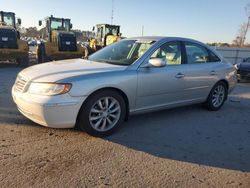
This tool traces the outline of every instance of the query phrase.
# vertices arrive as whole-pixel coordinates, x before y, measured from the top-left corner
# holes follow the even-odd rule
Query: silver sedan
[[[217,110],[221,108],[227,98],[229,92],[235,87],[237,79],[235,67],[227,62],[211,48],[204,44],[195,40],[180,38],[158,37],[140,37],[134,38],[126,39],[104,48],[90,56],[87,60],[81,59],[75,59],[52,62],[34,66],[25,69],[18,74],[15,84],[12,90],[12,96],[20,112],[28,118],[44,126],[56,128],[72,128],[76,126],[90,134],[96,136],[107,136],[114,132],[130,115],[197,103],[201,103],[209,110]]]

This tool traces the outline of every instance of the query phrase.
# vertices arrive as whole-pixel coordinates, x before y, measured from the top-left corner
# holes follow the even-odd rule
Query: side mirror
[[[70,29],[74,28],[73,27],[73,24],[70,24]]]
[[[19,18],[18,17],[17,22],[20,26],[21,24],[21,19]]]
[[[150,59],[147,63],[140,67],[144,68],[157,67],[155,68],[165,67],[167,63],[165,58],[154,58]]]
[[[42,26],[42,22],[43,21],[39,20],[39,26]]]
[[[92,30],[94,33],[95,29],[95,26],[93,26]]]

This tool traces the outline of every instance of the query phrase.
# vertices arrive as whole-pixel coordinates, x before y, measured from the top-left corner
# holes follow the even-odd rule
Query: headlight
[[[240,63],[237,63],[234,65],[237,70],[239,69],[240,65]]]
[[[29,93],[40,95],[44,95],[48,96],[64,94],[70,91],[72,85],[70,84],[66,84],[48,83],[31,83],[28,90]]]

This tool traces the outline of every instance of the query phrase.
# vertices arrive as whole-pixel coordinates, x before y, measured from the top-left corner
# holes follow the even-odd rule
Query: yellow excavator
[[[87,48],[81,46],[77,44],[76,37],[75,33],[71,31],[72,27],[72,25],[70,19],[60,18],[56,18],[51,15],[51,16],[44,19],[45,23],[44,34],[40,37],[46,41],[47,42],[40,42],[42,43],[37,46],[37,57],[38,63],[49,62],[49,61],[66,59],[79,58],[83,58],[87,56]],[[42,26],[43,21],[39,20],[39,26]]]
[[[27,42],[23,40],[20,39],[20,34],[16,27],[17,24],[21,26],[21,20],[19,17],[16,24],[16,20],[15,13],[11,12],[8,12],[0,11],[0,61],[8,61],[12,60],[16,61],[19,65],[24,67],[29,65],[29,47]]]
[[[101,24],[97,24],[96,27],[93,27],[93,31],[95,31],[96,29],[95,36],[95,37],[90,40],[88,48],[88,53],[89,55],[104,47],[114,43],[120,40],[121,38],[120,27],[119,25]]]

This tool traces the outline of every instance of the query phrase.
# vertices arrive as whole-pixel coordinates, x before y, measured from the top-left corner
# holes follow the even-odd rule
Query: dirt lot
[[[10,91],[15,78],[20,69],[9,65],[4,66],[0,65],[0,187],[131,187],[250,187],[250,84],[240,83],[231,95],[223,108],[217,112],[210,112],[205,110],[199,105],[169,110],[143,115],[131,117],[129,122],[125,123],[116,134],[105,139],[96,138],[89,136],[85,133],[74,130],[62,130],[45,128],[31,122],[19,113],[12,101]]]

